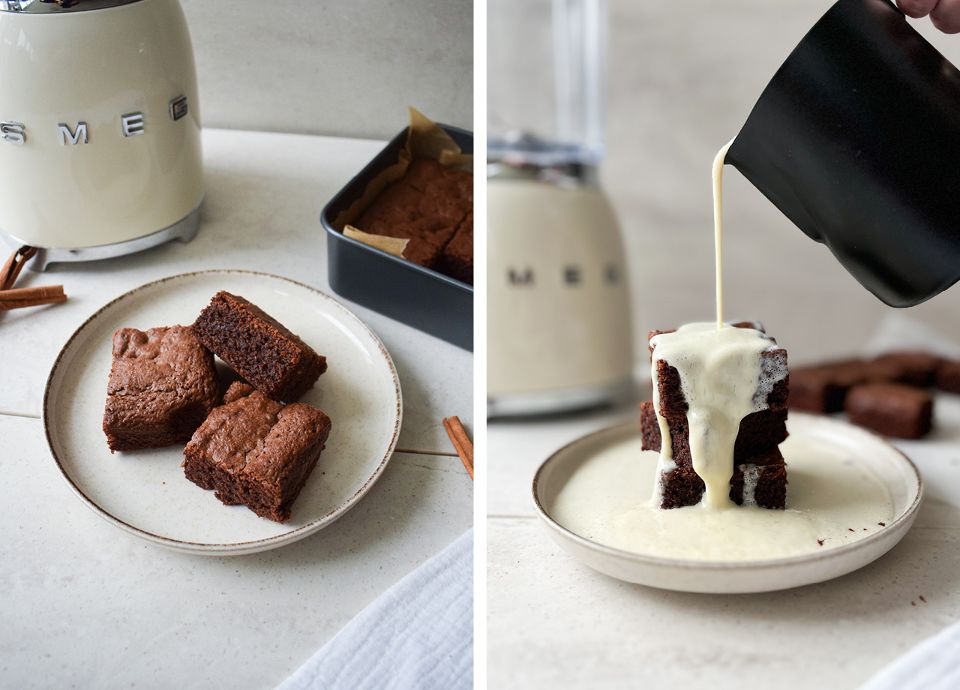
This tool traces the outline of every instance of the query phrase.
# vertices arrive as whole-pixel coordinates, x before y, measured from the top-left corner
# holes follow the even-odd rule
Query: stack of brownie
[[[242,297],[219,291],[191,327],[178,326],[140,330],[122,327],[113,336],[113,354],[103,426],[111,451],[159,447],[188,441],[183,466],[186,477],[229,505],[244,504],[259,516],[280,522],[289,519],[292,506],[314,468],[330,432],[332,422],[323,411],[296,401],[326,369],[326,359],[266,313]],[[214,353],[251,384],[233,383],[217,407],[219,396]]]
[[[434,269],[467,283],[473,283],[473,173],[445,167],[434,159],[418,158],[412,161],[403,177],[389,186],[374,199],[353,225],[366,233],[410,240],[403,253],[404,258],[428,268]]]
[[[737,504],[781,509],[785,507],[787,479],[786,463],[778,447],[786,438],[787,401],[789,388],[788,376],[771,384],[764,408],[747,416],[741,421],[734,449],[734,468],[730,483],[730,498]],[[699,504],[705,489],[704,483],[693,469],[687,418],[688,407],[682,390],[679,372],[663,360],[657,360],[652,343],[649,351],[656,362],[656,382],[660,414],[669,426],[673,464],[659,476],[660,508],[669,509]],[[660,427],[653,401],[641,402],[642,449],[660,452],[662,442]],[[782,348],[772,348],[761,355],[767,362],[769,370],[787,371],[787,352]],[[650,341],[655,336],[669,331],[651,331],[648,337]],[[734,326],[755,328],[756,324],[740,323]]]
[[[850,359],[801,368],[792,372],[791,409],[823,414],[845,411],[852,422],[886,435],[904,438],[921,438],[932,429],[933,399],[927,388],[934,386],[946,391],[960,393],[960,362],[949,361],[927,352],[905,351],[889,353],[870,360]]]

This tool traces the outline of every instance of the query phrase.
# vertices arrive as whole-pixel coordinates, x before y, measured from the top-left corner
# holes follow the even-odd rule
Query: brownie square
[[[102,427],[112,452],[164,446],[187,441],[217,403],[218,387],[213,356],[200,342],[187,326],[170,326],[142,331],[132,328],[121,328],[114,333],[112,345],[112,361]]]
[[[790,377],[790,387],[789,406],[791,410],[805,411],[813,413],[823,413],[834,412],[842,409],[844,397],[847,389],[839,385],[831,375],[830,371],[822,367],[805,367],[791,370]]]
[[[281,404],[242,382],[234,382],[224,396],[224,404],[215,408],[193,435],[184,452],[183,468],[187,478],[202,488],[215,491],[216,497],[227,505],[244,505],[261,517],[280,522],[289,519],[292,506],[314,468],[330,432],[332,424],[328,416],[317,408],[301,403]]]
[[[660,407],[660,414],[671,421],[685,416],[688,408],[682,392],[682,386],[678,370],[663,360],[656,360],[656,379],[654,383],[658,388],[658,396]],[[790,391],[790,378],[784,378],[773,385],[766,401],[769,411],[777,413],[785,413]],[[785,349],[778,348],[760,353],[766,367],[771,367],[787,370],[787,354]],[[762,328],[755,328],[759,325],[752,322],[739,322],[731,325],[738,328],[753,328],[762,332]],[[652,341],[655,336],[672,332],[668,330],[653,330],[648,333],[648,340]],[[649,349],[652,358],[654,351],[653,343],[649,342]]]
[[[786,465],[778,451],[773,451],[771,457],[763,458],[763,464],[756,463],[744,463],[736,465],[731,479],[729,495],[732,501],[738,505],[748,504],[768,509],[784,509],[788,483]],[[660,476],[661,486],[661,498],[660,509],[671,509],[696,505],[701,501],[705,488],[704,482],[690,466],[679,466]],[[744,492],[745,485],[749,488],[745,501]]]
[[[776,451],[779,461],[768,459],[762,463],[745,463],[738,465],[731,482],[730,497],[737,505],[754,505],[761,508],[772,509],[785,509],[788,478],[787,480],[787,467],[781,455]]]
[[[298,337],[259,308],[242,297],[221,290],[216,294],[194,323],[192,329],[201,343],[218,356],[251,384],[271,398],[286,402],[294,401],[310,388],[327,367],[325,357],[319,355]]]
[[[902,351],[888,353],[873,359],[873,365],[886,365],[891,367],[890,380],[918,387],[928,387],[933,385],[937,371],[943,360],[938,356],[930,353],[919,351]]]
[[[746,416],[741,421],[734,449],[734,462],[759,462],[754,458],[761,456],[777,446],[787,438],[788,434],[786,427],[787,410],[777,412],[762,410]],[[671,439],[672,459],[679,465],[692,465],[692,460],[689,443],[689,433],[686,416],[682,416],[668,421]],[[643,401],[641,405],[641,427],[643,450],[661,451],[661,432],[652,401]]]
[[[932,397],[927,391],[901,384],[891,383],[868,383],[851,388],[846,398],[845,409],[850,421],[887,436],[912,439],[921,438],[931,430],[933,405]]]
[[[960,393],[960,361],[948,361],[942,363],[938,369],[936,375],[936,384],[939,389],[953,393]]]
[[[792,409],[817,413],[831,413],[843,410],[845,397],[852,386],[874,382],[896,381],[905,376],[910,376],[909,370],[903,364],[888,358],[879,358],[871,361],[852,359],[799,368],[791,370],[791,385],[789,406]]]

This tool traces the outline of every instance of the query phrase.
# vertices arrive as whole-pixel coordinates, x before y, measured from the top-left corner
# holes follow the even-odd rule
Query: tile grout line
[[[445,451],[434,451],[421,449],[417,449],[395,448],[394,453],[404,454],[437,456],[452,457],[457,457],[456,453]]]
[[[498,514],[487,513],[487,520],[511,520],[515,519],[530,520],[536,520],[539,516],[528,514],[506,514],[496,513]]]
[[[41,418],[40,414],[28,413],[23,413],[4,410],[0,410],[0,416],[7,416],[21,418],[33,419],[40,420]]]

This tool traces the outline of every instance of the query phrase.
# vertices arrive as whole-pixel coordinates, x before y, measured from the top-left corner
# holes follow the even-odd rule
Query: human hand
[[[906,15],[915,18],[929,16],[934,26],[944,33],[952,34],[960,32],[960,0],[896,0],[900,8]]]

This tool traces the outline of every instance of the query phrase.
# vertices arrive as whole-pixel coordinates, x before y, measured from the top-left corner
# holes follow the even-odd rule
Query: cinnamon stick
[[[28,260],[32,258],[38,251],[35,247],[23,246],[11,255],[0,270],[0,290],[5,290],[11,288]]]
[[[474,474],[473,444],[458,416],[452,416],[442,420],[444,428],[464,466],[473,480]]]
[[[38,252],[37,248],[24,246],[13,253],[0,269],[0,312],[13,309],[65,302],[67,298],[62,285],[24,288],[12,288],[25,264]]]

